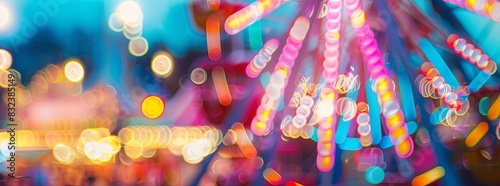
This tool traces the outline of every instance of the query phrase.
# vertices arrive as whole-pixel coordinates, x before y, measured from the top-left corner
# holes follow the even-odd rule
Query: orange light
[[[215,88],[220,104],[224,106],[228,106],[231,103],[232,99],[227,82],[224,69],[221,67],[215,67],[212,71],[212,78],[214,82]]]
[[[488,111],[487,116],[488,119],[492,121],[497,119],[500,114],[500,96],[498,96],[494,103],[493,103]]]
[[[400,127],[396,129],[391,133],[391,136],[395,139],[397,139],[403,137],[406,133],[405,129],[403,128],[405,127]]]
[[[247,158],[250,159],[254,158],[257,154],[257,150],[256,149],[253,145],[248,137],[244,127],[241,123],[236,123],[232,126],[232,130],[237,134],[237,140],[236,142],[240,149]]]
[[[316,161],[317,166],[319,170],[323,172],[327,172],[333,168],[333,164],[334,162],[330,156],[322,156],[318,155]]]
[[[413,143],[410,139],[412,138],[410,137],[407,138],[407,139],[400,143],[401,144],[396,145],[396,150],[399,157],[405,158],[412,154],[413,148]]]
[[[387,120],[390,122],[388,122],[390,129],[388,130],[394,130],[396,127],[401,125],[402,119],[400,114],[399,113],[394,115]]]
[[[424,185],[428,185],[437,180],[441,178],[445,175],[445,171],[443,167],[439,166],[436,167],[416,177],[412,180],[412,185],[417,186]]]
[[[220,59],[221,55],[220,33],[220,21],[219,17],[215,15],[212,15],[207,19],[206,24],[206,33],[207,43],[208,55],[211,60],[215,61]]]
[[[263,175],[264,179],[266,179],[269,183],[273,185],[277,185],[281,183],[282,179],[281,175],[273,169],[271,168],[266,168],[268,169],[264,170]]]
[[[480,122],[471,132],[467,137],[465,141],[466,146],[470,147],[474,147],[484,136],[487,132],[489,128],[488,124],[485,122]]]

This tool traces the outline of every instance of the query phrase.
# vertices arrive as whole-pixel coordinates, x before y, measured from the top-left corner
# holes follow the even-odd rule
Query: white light
[[[9,22],[10,17],[10,13],[8,9],[4,5],[0,5],[0,28],[7,26]]]
[[[114,13],[109,17],[108,24],[109,28],[114,31],[117,32],[119,32],[123,30],[124,28],[124,23],[120,16],[116,13]]]
[[[142,24],[142,11],[138,3],[133,1],[126,1],[122,3],[121,3],[118,10],[119,15],[122,20],[127,24]]]
[[[65,66],[64,71],[65,75],[69,81],[74,82],[79,82],[83,79],[84,75],[84,70],[83,66],[79,63],[75,61],[69,61]]]
[[[7,51],[3,49],[0,49],[0,70],[6,70],[10,68],[12,64],[12,58],[11,54]]]
[[[84,152],[86,156],[90,159],[95,160],[99,158],[102,154],[103,153],[102,151],[103,149],[99,148],[102,146],[97,142],[92,141],[84,144]]]
[[[334,100],[326,98],[328,99],[324,99],[319,102],[317,108],[317,112],[318,116],[323,117],[327,117],[332,116],[334,111],[334,106],[333,101]]]
[[[135,56],[139,57],[144,55],[147,53],[148,49],[148,43],[146,39],[142,37],[138,37],[140,38],[135,38],[130,40],[128,48],[130,53]]]
[[[164,77],[168,76],[172,72],[173,66],[171,58],[167,55],[162,53],[160,53],[153,58],[151,63],[151,67],[154,73],[158,75],[159,76]]]

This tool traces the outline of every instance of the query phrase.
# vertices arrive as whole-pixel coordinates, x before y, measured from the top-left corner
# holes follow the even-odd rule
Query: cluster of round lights
[[[500,3],[496,1],[480,0],[443,0],[443,1],[452,3],[453,4],[457,5],[462,8],[465,8],[470,11],[486,17],[491,19],[496,22],[500,22]]]
[[[340,35],[342,12],[342,0],[329,0],[324,8],[326,8],[326,17],[324,43],[325,49],[323,54],[324,56],[322,77],[324,81],[325,88],[321,92],[320,98],[314,112],[319,117],[318,126],[318,138],[317,151],[318,153],[316,161],[317,167],[320,171],[327,172],[333,168],[334,163],[333,158],[335,154],[335,144],[333,135],[335,132],[335,123],[337,118],[334,114],[335,107],[334,102],[338,97],[337,92],[332,89],[343,90],[339,88],[344,86],[340,86],[338,89],[339,82],[348,82],[346,81],[342,81],[338,76],[340,50]]]
[[[287,115],[282,121],[280,125],[280,129],[283,135],[282,138],[284,141],[288,141],[288,138],[294,139],[298,139],[300,137],[304,139],[310,139],[313,135],[315,131],[314,130],[314,126],[310,125],[306,125],[300,128],[296,127],[293,123],[293,117],[289,115]]]
[[[168,147],[169,151],[173,154],[177,156],[182,156],[186,162],[193,164],[199,163],[203,158],[209,154],[213,153],[218,146],[222,141],[223,135],[221,131],[211,126],[198,126],[196,127],[174,127],[171,129],[172,135],[172,139]],[[208,149],[204,148],[211,147]]]
[[[475,47],[473,44],[469,43],[464,39],[463,38],[459,38],[457,34],[452,34],[448,36],[447,41],[449,47],[453,48],[456,53],[460,55],[465,59],[467,59],[470,63],[475,65],[485,73],[489,75],[490,75],[494,74],[497,70],[498,68],[496,62],[492,61],[488,55],[483,53],[480,49]]]
[[[97,164],[105,163],[110,161],[121,149],[120,139],[116,136],[110,135],[109,129],[101,128],[93,128],[91,129],[86,129],[81,132],[79,137],[76,143],[59,143],[52,147],[52,154],[55,160],[56,160],[62,164],[68,165],[76,163],[84,157],[87,157],[92,163]]]
[[[167,148],[170,143],[172,139],[172,132],[169,127],[165,126],[130,126],[123,128],[119,131],[118,136],[121,142],[126,146],[128,145],[133,146],[140,146],[147,149],[158,149]]]
[[[296,115],[293,117],[292,122],[293,125],[298,128],[301,128],[307,124],[307,119],[309,116],[311,112],[311,109],[314,104],[314,101],[312,97],[308,95],[305,95],[300,101],[300,105],[296,110]]]
[[[246,68],[246,73],[248,77],[254,78],[260,75],[260,74],[272,57],[272,54],[275,52],[279,45],[279,41],[275,39],[271,39],[266,42],[263,47],[258,53],[248,64]]]
[[[309,20],[303,16],[296,19],[289,33],[289,36],[277,63],[274,71],[271,76],[270,81],[266,87],[265,92],[261,100],[261,104],[257,110],[257,114],[252,121],[251,125],[251,129],[253,133],[260,136],[270,133],[271,123],[274,118],[279,101],[283,94],[284,88],[288,83],[289,73],[294,64],[300,48],[309,28]]]
[[[300,99],[304,96],[305,96],[308,91],[307,85],[308,81],[308,79],[304,77],[302,77],[295,90],[290,101],[288,106],[292,108],[296,108],[298,107],[300,103]]]
[[[122,32],[125,37],[130,40],[129,42],[128,49],[131,54],[138,57],[145,55],[147,52],[149,47],[146,39],[142,37],[143,21],[143,14],[141,9],[138,3],[134,1],[123,1],[119,6],[117,12],[111,14],[108,20],[108,25],[110,29],[116,32]]]
[[[358,125],[357,130],[357,131],[360,136],[360,143],[365,147],[370,146],[372,143],[373,137],[372,139],[371,132],[370,117],[368,113],[369,112],[367,103],[362,103],[357,105],[363,105],[366,109],[358,109],[360,112],[357,117],[356,120]],[[360,108],[359,106],[357,107]]]
[[[398,156],[402,158],[407,158],[413,153],[413,141],[411,137],[408,133],[408,129],[398,101],[395,96],[394,87],[391,79],[381,57],[377,42],[374,37],[374,33],[370,28],[370,26],[366,19],[366,14],[362,7],[360,0],[352,0],[350,1],[344,1],[351,24],[355,31],[358,44],[363,55],[363,59],[369,72],[371,78],[374,80],[373,85],[379,101],[382,108],[382,112],[386,122],[386,127],[388,130],[391,141],[395,146],[395,151]]]

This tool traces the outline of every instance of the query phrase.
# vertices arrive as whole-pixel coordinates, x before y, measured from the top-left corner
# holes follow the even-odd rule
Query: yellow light
[[[273,169],[271,168],[267,168],[263,173],[263,177],[270,183],[274,185],[277,185],[281,183],[282,179],[281,175]]]
[[[380,91],[388,90],[389,85],[389,81],[388,83],[387,79],[383,79],[378,83],[377,88],[377,89],[380,93]]]
[[[416,177],[412,180],[412,185],[417,186],[424,185],[428,185],[437,180],[441,178],[445,175],[445,171],[443,167],[439,166],[436,167]]]
[[[465,141],[466,146],[470,147],[474,147],[484,136],[488,131],[489,127],[487,123],[485,122],[480,122],[471,132],[467,137]]]
[[[268,127],[266,123],[260,121],[256,121],[254,125],[251,126],[254,133],[263,134],[267,132]]]
[[[401,125],[402,121],[401,115],[399,113],[397,114],[396,114],[389,118],[388,122],[390,129],[388,130],[393,130],[397,127]]]
[[[413,151],[412,147],[413,145],[411,140],[410,142],[411,137],[408,137],[408,138],[399,144],[395,145],[397,146],[395,147],[398,155],[399,156],[403,158],[405,158],[409,156]]]
[[[492,121],[496,119],[497,119],[500,114],[500,96],[498,96],[488,111],[487,116],[488,119]]]
[[[140,158],[144,151],[144,148],[140,145],[132,145],[128,144],[124,146],[124,150],[126,155],[130,158],[133,159],[135,159]]]
[[[141,108],[142,109],[142,113],[148,118],[153,119],[155,119],[159,117],[163,114],[165,108],[164,101],[160,98],[157,96],[148,96],[143,100]]]
[[[126,144],[131,143],[133,141],[134,137],[134,133],[130,128],[126,127],[126,128],[121,129],[118,134],[119,138],[121,142],[121,143]]]
[[[54,158],[59,162],[66,165],[70,164],[75,161],[76,156],[76,152],[74,149],[63,144],[57,144],[54,148],[52,153],[53,153]]]
[[[8,71],[0,69],[0,88],[7,88],[9,84],[9,77],[8,79],[9,74],[12,74]]]
[[[120,139],[116,136],[109,136],[101,139],[100,142],[109,145],[111,148],[111,153],[114,154],[118,153],[121,149],[122,145],[121,147]]]
[[[354,28],[361,28],[365,23],[366,18],[365,17],[365,12],[361,9],[357,9],[359,10],[355,10],[352,14],[351,23]]]
[[[405,136],[406,132],[404,128],[405,127],[400,127],[396,129],[391,133],[391,136],[396,139],[400,138],[404,136]]]
[[[331,157],[329,156],[323,156],[319,155],[318,157],[317,155],[316,163],[319,170],[325,172],[331,170],[332,166],[333,168],[333,162]]]
[[[64,73],[67,79],[72,82],[79,82],[84,78],[84,74],[85,72],[83,67],[79,62],[75,61],[71,61],[67,63],[66,62],[64,69]]]
[[[387,91],[383,93],[381,97],[382,97],[382,102],[387,102],[393,98],[394,98],[393,93],[391,91]]]
[[[173,69],[173,65],[171,57],[168,54],[164,53],[159,53],[152,59],[151,64],[151,68],[154,73],[158,76],[164,78],[164,77],[168,77],[171,73]]]
[[[370,134],[365,136],[361,135],[360,138],[360,142],[363,147],[368,147],[372,144],[373,140],[372,136],[370,135],[372,134]]]
[[[12,58],[11,54],[7,51],[3,49],[0,49],[0,70],[6,70],[10,68],[12,64]],[[0,9],[0,13],[1,15],[1,11]]]

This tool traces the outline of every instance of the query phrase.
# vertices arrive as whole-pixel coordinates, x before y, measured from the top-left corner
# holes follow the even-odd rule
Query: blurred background
[[[500,90],[497,63],[500,59],[500,3],[494,0],[202,0],[0,0],[0,88],[1,98],[0,161],[0,185],[323,185],[500,185],[499,141]]]

